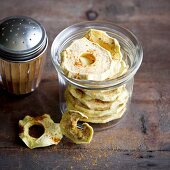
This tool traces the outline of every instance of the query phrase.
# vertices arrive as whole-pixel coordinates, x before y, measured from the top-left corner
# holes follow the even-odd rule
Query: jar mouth
[[[51,55],[52,61],[58,73],[68,82],[72,84],[81,88],[90,89],[105,89],[115,87],[123,84],[133,77],[139,68],[141,64],[143,57],[143,50],[141,45],[139,41],[133,33],[126,29],[120,26],[113,24],[109,22],[101,22],[85,21],[87,22],[83,22],[76,24],[72,25],[66,28],[57,35],[52,44],[51,51]],[[60,58],[60,53],[74,40],[83,37],[83,35],[90,29],[97,29],[102,30],[109,34],[111,37],[116,38],[119,42],[121,47],[121,49],[123,45],[125,51],[129,53],[129,62],[131,63],[126,73],[119,77],[118,78],[101,81],[84,80],[80,80],[71,78],[68,78],[63,71],[61,67]]]

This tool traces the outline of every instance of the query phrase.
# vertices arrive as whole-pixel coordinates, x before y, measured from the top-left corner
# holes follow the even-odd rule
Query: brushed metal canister
[[[46,51],[48,44],[48,39],[44,28],[39,22],[29,17],[21,16],[19,17],[10,17],[3,19],[0,23],[0,74],[2,81],[3,86],[8,92],[13,93],[18,95],[23,94],[29,93],[35,90],[39,85],[41,78],[43,68],[46,56]]]

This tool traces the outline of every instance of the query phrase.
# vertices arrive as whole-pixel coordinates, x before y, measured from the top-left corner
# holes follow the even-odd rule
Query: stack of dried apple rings
[[[122,75],[127,72],[128,66],[124,60],[121,52],[119,43],[116,39],[111,37],[104,32],[100,30],[90,29],[83,37],[72,42],[72,44],[61,53],[62,60],[61,65],[65,74],[70,78],[74,78],[84,80],[102,81],[116,78]],[[88,119],[80,119],[87,122],[96,123],[106,123],[113,120],[121,118],[124,113],[125,113],[129,95],[125,85],[120,86],[110,90],[86,90],[72,85],[68,85],[65,92],[65,97],[67,106],[67,110],[73,110],[81,112],[87,116],[88,116]]]

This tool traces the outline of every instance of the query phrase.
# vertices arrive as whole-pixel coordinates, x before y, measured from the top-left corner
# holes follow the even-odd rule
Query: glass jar
[[[99,22],[83,22],[71,26],[65,29],[57,35],[52,45],[51,50],[52,61],[58,73],[59,87],[59,91],[60,109],[62,113],[67,109],[73,109],[81,112],[88,116],[87,122],[90,122],[93,127],[97,130],[105,129],[114,125],[118,122],[129,112],[131,99],[133,88],[134,76],[141,64],[143,56],[143,52],[142,47],[135,35],[126,29],[111,23]],[[69,78],[65,75],[61,67],[61,58],[60,53],[65,49],[75,40],[83,37],[84,35],[89,29],[96,29],[105,31],[109,36],[117,39],[119,43],[121,48],[121,52],[124,60],[128,66],[127,72],[121,76],[117,78],[108,80],[101,81],[81,80]]]

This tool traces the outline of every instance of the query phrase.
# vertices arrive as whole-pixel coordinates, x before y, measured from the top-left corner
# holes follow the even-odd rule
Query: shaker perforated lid
[[[25,61],[33,58],[39,54],[45,47],[47,43],[47,39],[46,32],[44,28],[40,23],[33,19],[29,17],[22,16],[20,17],[10,17],[3,19],[0,23],[0,58],[9,59],[7,60],[16,61]]]

